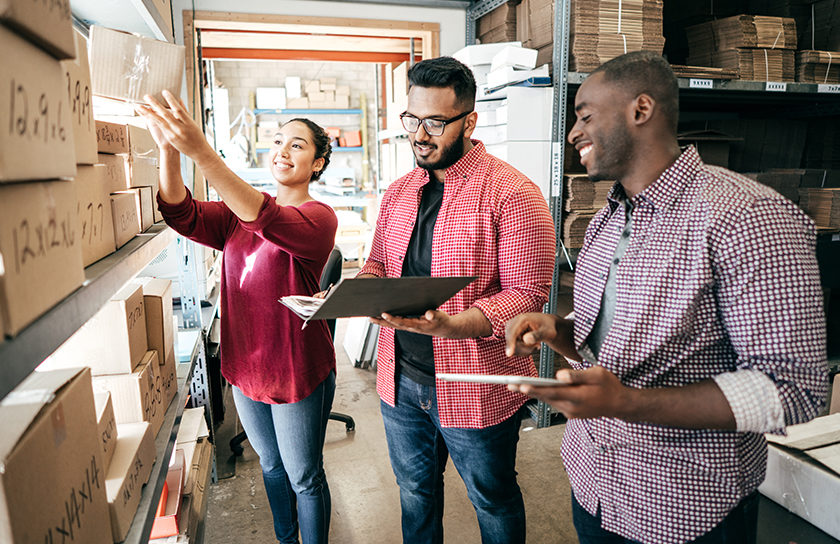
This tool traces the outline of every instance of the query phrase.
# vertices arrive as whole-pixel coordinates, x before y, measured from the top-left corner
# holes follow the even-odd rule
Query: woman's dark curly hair
[[[325,130],[317,124],[310,120],[305,118],[295,118],[283,123],[284,126],[293,122],[299,122],[305,124],[308,128],[312,136],[315,149],[315,159],[324,158],[324,164],[322,169],[313,173],[310,181],[317,181],[329,164],[331,153],[331,141],[329,136]]]

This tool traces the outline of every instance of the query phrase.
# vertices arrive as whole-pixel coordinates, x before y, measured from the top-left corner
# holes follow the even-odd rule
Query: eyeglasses
[[[401,121],[406,131],[410,133],[416,133],[421,123],[426,133],[430,136],[439,136],[443,134],[446,125],[465,117],[473,111],[469,110],[462,113],[452,118],[444,120],[430,118],[420,119],[412,115],[407,112],[403,112],[400,116]]]

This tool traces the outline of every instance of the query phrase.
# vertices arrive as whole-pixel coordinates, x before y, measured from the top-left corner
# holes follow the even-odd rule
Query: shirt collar
[[[688,145],[673,164],[667,169],[650,185],[643,191],[630,200],[635,205],[644,202],[652,204],[654,209],[666,209],[671,203],[682,191],[688,180],[692,179],[702,163],[701,159],[694,146]],[[621,183],[616,183],[608,195],[609,202],[613,210],[627,199],[626,194]]]

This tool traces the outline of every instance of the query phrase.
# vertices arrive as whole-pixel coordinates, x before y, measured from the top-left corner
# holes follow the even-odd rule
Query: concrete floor
[[[356,421],[356,431],[347,434],[343,423],[330,420],[325,448],[325,467],[332,495],[331,542],[345,544],[388,544],[401,542],[399,496],[393,473],[390,466],[373,371],[354,368],[341,348],[346,323],[339,319],[336,335],[337,355],[337,387],[333,410],[351,415]],[[533,430],[531,420],[525,420],[520,437],[517,466],[526,509],[529,542],[577,543],[571,521],[568,479],[560,461],[559,448],[564,426]],[[245,454],[235,461],[235,475],[212,486],[208,504],[206,540],[210,544],[245,544],[274,542],[271,518],[256,454],[246,443]],[[480,542],[475,514],[459,476],[450,462],[445,475],[446,494],[444,524],[446,542],[466,544]],[[224,441],[217,450],[218,463],[224,463],[231,454]],[[227,412],[226,420],[234,419],[235,413],[231,405]]]
[[[341,347],[347,320],[339,320],[336,334],[337,356],[337,387],[333,410],[351,415],[356,421],[356,431],[348,434],[343,423],[330,420],[325,448],[325,466],[332,496],[331,542],[339,544],[396,544],[401,543],[399,495],[389,461],[373,371],[353,368]],[[233,460],[226,441],[238,431],[233,401],[227,403],[227,414],[223,425],[217,431],[217,464],[220,474],[235,472],[233,477],[222,479],[210,488],[205,539],[210,544],[241,544],[274,543],[272,522],[256,455],[246,441],[244,455]],[[564,426],[559,425],[544,429],[532,429],[532,420],[525,420],[520,435],[517,466],[526,509],[528,542],[532,544],[574,544],[578,542],[571,520],[569,482],[560,458],[560,444]],[[762,496],[759,507],[757,544],[836,544],[840,542]],[[480,540],[475,514],[457,472],[450,463],[445,476],[446,496],[444,522],[446,543],[477,544]]]

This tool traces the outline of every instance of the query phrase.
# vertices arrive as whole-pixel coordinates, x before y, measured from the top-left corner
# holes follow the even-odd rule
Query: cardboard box
[[[161,91],[167,89],[176,96],[180,96],[185,56],[184,47],[98,26],[92,26],[90,34],[90,57],[93,93],[97,95],[134,102],[143,100],[143,96],[147,94],[154,96],[165,104]]]
[[[129,187],[127,175],[130,168],[127,164],[129,161],[127,154],[112,154],[98,153],[98,164],[102,164],[105,168],[105,176],[109,194],[118,191],[123,190]]]
[[[307,95],[314,93],[321,92],[320,84],[320,80],[310,80],[305,83],[305,91]]]
[[[113,542],[124,542],[137,510],[143,485],[148,481],[156,455],[153,435],[147,422],[131,424],[118,425],[118,437],[114,456],[105,481],[110,512]]]
[[[337,109],[350,109],[350,102],[349,95],[337,95],[335,99],[334,106]]]
[[[768,446],[767,475],[759,490],[762,494],[836,538],[840,538],[840,518],[837,514],[837,497],[840,497],[840,476],[803,452],[771,444]]]
[[[136,156],[132,156],[126,163],[129,178],[128,180],[129,188],[146,187],[150,188],[151,207],[153,215],[153,222],[163,221],[163,215],[159,212],[156,200],[159,189],[160,177],[160,172],[158,160],[154,158],[145,158]]]
[[[139,193],[123,192],[118,192],[110,194],[114,225],[116,248],[120,248],[141,232],[141,220],[138,212],[139,206]]]
[[[116,194],[133,194],[136,196],[135,203],[138,216],[140,219],[140,232],[144,232],[154,224],[154,206],[152,194],[152,187],[134,187],[116,192]]]
[[[199,459],[200,455],[198,448],[199,439],[207,438],[209,434],[205,416],[205,411],[203,407],[197,407],[195,408],[188,408],[184,410],[176,439],[176,447],[183,449],[185,455],[186,469],[184,477],[185,481],[183,493],[186,495],[192,494],[193,484],[196,476],[192,470],[195,461]]]
[[[162,424],[165,411],[167,407],[163,405],[164,400],[161,389],[161,382],[157,352],[149,351],[134,371],[129,374],[124,374],[93,377],[93,389],[98,392],[111,392],[115,416],[117,424],[147,422],[151,425],[153,437],[156,435]]]
[[[180,531],[179,522],[184,479],[185,465],[184,451],[177,448],[173,453],[172,460],[168,470],[164,489],[168,490],[165,496],[162,494],[159,506],[159,513],[155,518],[149,539],[163,538],[178,535]]]
[[[77,214],[75,181],[57,181],[0,185],[0,253],[3,265],[0,274],[0,311],[6,334],[14,335],[82,284],[85,279]]]
[[[198,455],[191,468],[191,472],[195,476],[194,480],[193,491],[191,495],[189,521],[187,534],[194,538],[196,534],[199,520],[203,519],[206,510],[207,496],[207,487],[209,487],[212,462],[213,458],[213,449],[207,438],[203,438],[198,441],[197,451]]]
[[[343,96],[348,96],[349,98],[350,92],[350,86],[348,85],[337,85],[335,89],[335,93],[336,97]]]
[[[70,0],[39,1],[25,0],[0,0],[0,21],[15,28],[16,32],[24,36],[57,59],[70,59],[75,57],[76,53],[74,42],[71,14]]]
[[[3,423],[3,431],[0,435],[0,510],[0,542],[53,542],[70,541],[61,534],[72,526],[74,539],[76,543],[111,544],[112,538],[106,495],[105,474],[100,448],[91,446],[97,443],[97,424],[89,369],[68,369],[50,372],[34,372],[0,402],[0,419]]]
[[[161,381],[162,401],[164,411],[167,410],[172,401],[177,395],[178,391],[177,366],[174,347],[165,357],[158,370]]]
[[[129,139],[128,126],[124,124],[108,122],[97,119],[95,122],[95,127],[98,150],[99,153],[117,154],[124,153],[129,153],[130,149],[129,144]]]
[[[168,41],[174,41],[174,34],[172,24],[172,11],[171,0],[152,0],[152,3],[160,15],[160,17],[164,24],[164,32]]]
[[[287,109],[307,109],[311,106],[307,97],[300,97],[298,98],[291,98],[287,99]]]
[[[85,38],[79,33],[74,31],[76,54],[76,58],[60,61],[64,72],[72,123],[76,160],[76,164],[95,164],[97,159],[97,142],[93,110],[90,73],[87,51],[87,44]]]
[[[129,284],[116,293],[101,309],[42,364],[44,368],[65,368],[84,365],[90,367],[94,376],[130,373],[136,368],[143,358],[147,351],[145,311],[142,290],[139,286]]]
[[[137,278],[132,283],[141,287],[143,295],[146,321],[146,329],[148,349],[157,351],[160,366],[166,365],[166,355],[174,350],[174,337],[172,295],[172,284],[170,280],[158,278]]]
[[[79,164],[76,179],[77,209],[83,264],[87,266],[94,262],[115,251],[114,227],[110,198],[109,182],[106,176],[106,168],[103,164],[88,166]]]
[[[840,519],[837,515],[836,500],[840,493],[840,413],[816,418],[809,422],[787,427],[787,436],[767,434],[766,439],[771,443],[768,448],[767,476],[758,491],[836,538],[840,538]]]
[[[362,145],[361,136],[361,132],[358,130],[345,130],[343,133],[347,147],[358,147]]]
[[[829,414],[840,413],[840,373],[834,376],[832,388],[832,394],[830,403],[829,408]]]
[[[141,157],[148,159],[159,159],[159,149],[151,133],[145,126],[145,121],[139,118],[135,117],[127,119],[128,123],[127,126],[128,136],[129,152],[132,156],[132,158]]]
[[[316,92],[311,92],[307,94],[308,99],[310,103],[314,107],[323,107],[322,103],[326,101],[327,97],[326,92],[322,91]]]
[[[274,137],[278,130],[280,124],[276,121],[263,121],[258,123],[257,130],[257,136],[258,140],[269,144],[273,143]]]
[[[56,179],[74,177],[76,168],[76,161],[71,118],[71,108],[68,102],[64,73],[61,63],[0,24],[0,49],[3,53],[3,61],[0,66],[0,126],[4,127],[0,132],[0,182]],[[20,0],[0,0],[0,13],[4,5],[33,5],[37,4]],[[70,43],[73,48],[73,37],[71,32]]]
[[[103,455],[102,466],[103,464],[103,471],[107,472],[116,447],[117,433],[117,425],[112,402],[110,392],[94,393],[94,395],[97,423],[97,432]]]
[[[320,90],[325,91],[335,91],[337,84],[337,78],[333,77],[321,77],[320,80]]]

